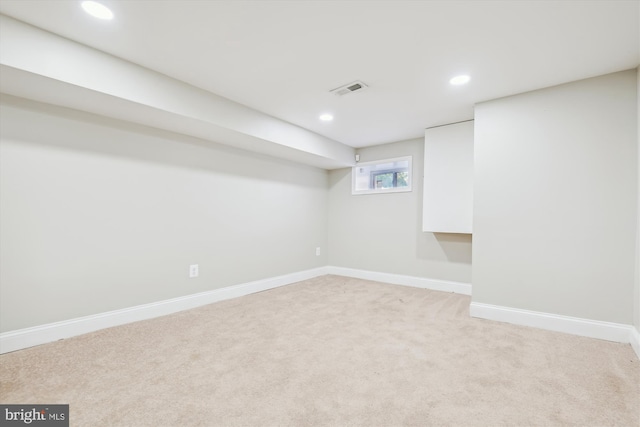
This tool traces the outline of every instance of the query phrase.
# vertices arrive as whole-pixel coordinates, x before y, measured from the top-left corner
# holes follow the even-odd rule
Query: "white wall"
[[[327,265],[326,255],[316,257],[315,247],[327,247],[327,175],[326,171],[187,137],[75,111],[3,96],[0,117],[0,217],[0,323],[2,332],[123,308]],[[200,265],[200,278],[187,278],[188,264]]]
[[[636,71],[631,70],[482,103],[476,106],[475,125],[475,144],[473,268],[473,302],[489,304],[625,324],[633,323],[633,302],[637,196]]]
[[[330,171],[329,204],[329,265],[379,272],[469,283],[471,279],[471,235],[422,233],[422,214],[424,159],[424,139],[411,140],[371,147],[358,150],[361,162],[413,155],[413,186],[411,192],[361,195],[351,195],[351,168]]]
[[[473,211],[473,120],[426,129],[425,134],[423,216],[423,231],[446,233],[472,233]]]
[[[637,127],[637,169],[637,199],[638,203],[637,208],[636,248],[636,264],[635,277],[634,300],[634,324],[638,332],[640,332],[640,67],[636,68],[637,84],[637,95],[636,99],[637,105],[636,113]]]
[[[0,92],[45,103],[62,106],[182,134],[329,169],[353,164],[354,149],[315,133],[175,79],[0,14]]]

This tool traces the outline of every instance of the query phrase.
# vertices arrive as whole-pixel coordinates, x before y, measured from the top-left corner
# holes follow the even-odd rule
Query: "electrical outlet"
[[[320,247],[316,247],[316,256],[320,256],[321,252],[321,248]]]
[[[198,277],[199,273],[199,266],[196,264],[189,266],[189,278],[194,278]]]

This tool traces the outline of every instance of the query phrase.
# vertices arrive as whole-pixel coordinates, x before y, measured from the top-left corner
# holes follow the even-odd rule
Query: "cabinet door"
[[[423,229],[426,232],[455,233],[472,233],[473,197],[473,121],[458,123],[425,130],[424,170]]]

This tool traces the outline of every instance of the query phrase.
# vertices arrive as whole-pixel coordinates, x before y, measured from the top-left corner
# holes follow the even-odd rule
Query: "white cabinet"
[[[474,121],[459,123],[426,129],[425,133],[424,170],[423,227],[423,231],[428,232],[472,234],[473,202],[473,137]]]

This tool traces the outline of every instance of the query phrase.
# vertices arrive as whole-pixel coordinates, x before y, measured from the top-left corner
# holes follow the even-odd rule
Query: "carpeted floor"
[[[71,426],[536,426],[638,426],[640,422],[640,363],[629,344],[620,344],[470,318],[468,312],[470,297],[335,276],[326,276],[160,318],[105,330],[0,356],[0,403],[70,403]]]

